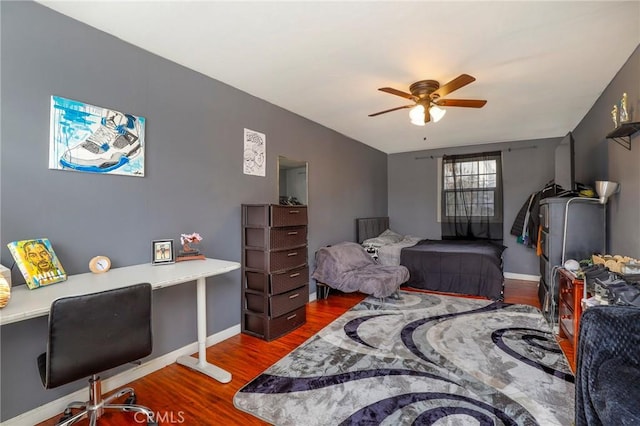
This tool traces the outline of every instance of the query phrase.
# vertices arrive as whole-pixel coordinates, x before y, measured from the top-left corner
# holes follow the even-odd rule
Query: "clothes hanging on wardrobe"
[[[510,234],[516,236],[518,242],[528,247],[536,247],[538,239],[539,215],[539,204],[541,197],[542,191],[538,191],[529,195],[529,196],[520,209],[515,219]]]

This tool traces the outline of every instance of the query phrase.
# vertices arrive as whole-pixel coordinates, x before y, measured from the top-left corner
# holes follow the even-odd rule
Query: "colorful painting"
[[[144,177],[145,118],[52,95],[51,103],[49,168],[53,169]]]
[[[245,128],[244,131],[244,166],[243,168],[244,174],[260,176],[266,176],[266,166],[265,162],[266,152],[266,137],[264,134]]]

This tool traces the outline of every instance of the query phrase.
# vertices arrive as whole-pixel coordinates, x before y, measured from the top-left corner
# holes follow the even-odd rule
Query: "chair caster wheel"
[[[132,394],[134,395],[130,395],[125,401],[125,404],[128,405],[135,405],[137,401],[137,398],[135,394]]]
[[[57,422],[56,425],[59,425],[65,422],[71,418],[72,416],[72,414],[71,409],[67,408],[66,408],[63,413],[63,414]]]

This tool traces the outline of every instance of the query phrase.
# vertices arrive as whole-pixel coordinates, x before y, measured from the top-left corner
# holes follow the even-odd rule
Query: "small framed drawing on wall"
[[[173,239],[166,239],[162,240],[154,240],[152,243],[152,264],[156,265],[174,263],[175,261],[174,248],[174,244]]]

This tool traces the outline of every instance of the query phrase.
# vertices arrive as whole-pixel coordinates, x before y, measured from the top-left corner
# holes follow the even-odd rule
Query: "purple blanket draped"
[[[347,293],[357,291],[380,298],[387,297],[394,293],[400,285],[409,279],[409,272],[405,266],[385,266],[377,264],[366,252],[363,247],[358,244],[349,242],[344,242],[333,246],[320,248],[316,254],[316,268],[312,274],[312,278],[331,287]]]

